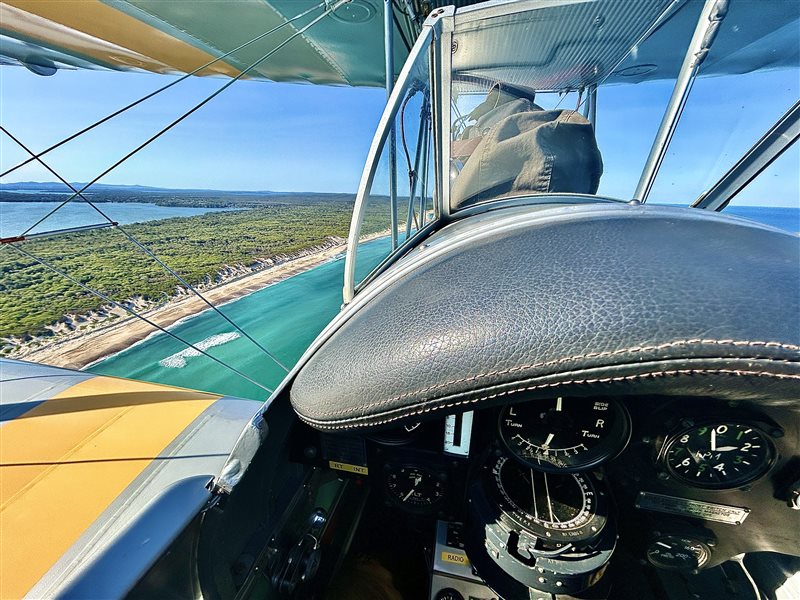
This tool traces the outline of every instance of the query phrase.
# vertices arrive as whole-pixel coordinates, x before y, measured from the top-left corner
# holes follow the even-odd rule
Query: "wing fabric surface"
[[[144,569],[163,549],[159,544],[170,542],[168,534],[181,529],[196,513],[194,506],[184,505],[178,520],[160,524],[159,531],[141,531],[146,541],[138,541],[129,548],[124,569],[121,565],[101,577],[91,572],[96,560],[115,548],[122,535],[129,535],[147,508],[178,486],[193,481],[197,499],[204,501],[209,494],[204,485],[220,470],[242,428],[258,407],[258,403],[136,381],[125,380],[16,361],[0,360],[0,581],[0,598],[54,597],[70,585],[90,584],[97,597],[120,597],[141,574],[135,561],[140,558]]]
[[[320,6],[320,10],[292,27],[286,27],[259,43],[235,53],[198,73],[207,76],[235,76],[270,48],[282,43],[325,8],[319,0],[237,0],[209,0],[195,3],[142,0],[10,0],[0,5],[0,63],[22,65],[40,74],[51,74],[60,68],[76,68],[149,71],[157,73],[187,73],[309,9]],[[248,75],[254,79],[354,86],[384,86],[384,73],[382,17],[383,3],[372,0],[357,0],[351,5],[346,5],[295,40],[283,51]],[[396,36],[395,61],[398,71],[408,55],[402,36]],[[416,31],[409,17],[398,11],[396,26],[406,33]]]
[[[307,10],[325,4],[317,0],[206,0],[202,2],[166,2],[155,0],[10,0],[0,4],[0,64],[22,65],[39,74],[50,75],[62,68],[104,69],[164,73],[188,73]],[[252,79],[348,86],[384,86],[383,0],[352,0],[296,39],[287,48],[248,75]],[[700,76],[744,73],[796,65],[800,56],[800,43],[796,34],[800,13],[800,3],[775,0],[731,2],[726,22],[726,30]],[[655,0],[644,3],[634,12],[628,0],[608,2],[546,2],[525,4],[538,8],[545,25],[559,34],[560,46],[534,64],[518,63],[514,68],[527,70],[534,67],[547,73],[565,75],[548,82],[554,89],[568,88],[578,69],[591,67],[585,62],[574,62],[600,42],[607,51],[615,42],[604,37],[604,28],[618,12],[626,15],[631,24],[647,18],[647,11],[655,5],[667,5]],[[674,9],[607,79],[608,83],[633,83],[676,76],[703,2],[677,2]],[[292,27],[286,27],[263,41],[233,54],[198,73],[207,76],[235,76],[270,48],[282,43],[314,16],[315,12]],[[421,2],[395,0],[394,65],[398,73],[424,18]],[[463,31],[455,66],[470,71],[492,71],[491,65],[483,64],[490,58],[487,47],[470,58],[469,31]],[[584,42],[586,27],[568,17],[576,11],[590,15],[598,39]],[[452,2],[440,0],[424,4],[430,9],[450,3],[471,12],[471,0]],[[540,44],[539,36],[523,36],[523,47]],[[599,65],[600,70],[614,65],[607,61]],[[519,56],[520,47],[507,45],[511,49]],[[509,62],[491,60],[492,65]]]

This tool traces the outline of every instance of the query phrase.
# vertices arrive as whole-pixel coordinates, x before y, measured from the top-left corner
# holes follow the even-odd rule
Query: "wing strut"
[[[701,12],[672,93],[633,197],[643,203],[647,200],[672,138],[698,72],[709,52],[728,10],[728,0],[706,0]]]
[[[713,187],[704,193],[692,203],[691,207],[719,211],[723,210],[731,200],[754,179],[767,168],[793,144],[800,138],[800,101],[797,101],[745,154]]]

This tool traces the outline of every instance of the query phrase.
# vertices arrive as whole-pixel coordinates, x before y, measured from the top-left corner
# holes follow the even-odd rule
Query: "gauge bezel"
[[[498,436],[505,448],[515,460],[526,466],[540,471],[552,473],[573,473],[591,470],[613,459],[623,452],[630,442],[632,426],[630,414],[625,404],[615,397],[587,397],[580,399],[588,402],[597,401],[606,401],[617,409],[622,421],[622,426],[620,431],[611,442],[603,442],[591,451],[587,451],[591,458],[567,467],[529,459],[519,454],[506,437],[503,426],[503,422],[509,409],[520,404],[525,404],[551,400],[543,398],[531,399],[525,402],[510,404],[502,407],[498,413],[497,424]],[[572,396],[569,400],[578,399]]]
[[[488,476],[491,480],[493,496],[501,512],[500,519],[513,529],[529,531],[545,543],[563,544],[572,543],[578,546],[591,542],[601,534],[608,520],[608,508],[606,496],[599,483],[589,472],[563,473],[555,473],[559,476],[575,478],[577,485],[582,486],[584,498],[584,509],[588,514],[579,526],[561,529],[547,526],[545,519],[538,519],[518,506],[503,487],[501,477],[502,468],[510,460],[512,465],[521,466],[509,457],[503,455],[486,465],[489,470]],[[589,507],[585,506],[588,499]]]
[[[695,421],[691,424],[682,427],[666,437],[660,453],[659,463],[672,480],[691,488],[722,491],[739,489],[750,486],[764,478],[772,469],[777,462],[778,454],[776,447],[771,435],[757,422],[739,419],[727,419],[723,418],[718,419],[709,418]],[[670,450],[682,436],[703,426],[716,427],[720,425],[734,425],[748,427],[755,430],[761,435],[767,446],[767,458],[758,472],[746,479],[734,483],[724,482],[703,482],[689,479],[682,474],[674,470],[668,459]]]
[[[649,563],[657,568],[665,570],[683,572],[693,572],[701,569],[707,564],[711,557],[711,547],[703,541],[687,535],[667,534],[656,538],[651,541],[646,548],[645,555]],[[669,539],[681,542],[685,545],[694,544],[700,546],[700,555],[695,554],[696,565],[690,568],[677,565],[670,564],[653,557],[652,550],[656,544],[661,543],[667,544]]]
[[[436,511],[439,506],[443,503],[447,496],[448,491],[446,481],[442,481],[437,475],[435,470],[427,466],[414,463],[407,463],[387,463],[385,469],[384,478],[384,486],[385,494],[392,504],[407,511],[417,513],[427,513]],[[431,504],[413,504],[405,502],[390,490],[389,486],[391,474],[396,474],[405,469],[414,469],[426,474],[437,484],[441,487],[442,492],[439,498],[435,499]]]

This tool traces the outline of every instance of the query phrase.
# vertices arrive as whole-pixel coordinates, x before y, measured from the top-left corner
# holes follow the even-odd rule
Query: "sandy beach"
[[[143,321],[126,313],[120,318],[120,309],[114,309],[115,317],[93,319],[91,328],[87,331],[63,331],[50,338],[38,338],[31,343],[22,345],[8,357],[58,366],[80,369],[122,350],[147,337],[157,330]],[[222,281],[216,285],[199,287],[204,297],[216,306],[238,299],[289,277],[310,269],[346,251],[346,240],[331,237],[325,245],[307,250],[292,256],[267,259],[264,268],[241,275],[242,267],[228,268],[221,273]],[[133,309],[161,327],[168,327],[181,320],[209,309],[208,305],[195,295],[189,292],[178,296],[155,308]],[[365,241],[383,236],[386,232],[364,237]]]

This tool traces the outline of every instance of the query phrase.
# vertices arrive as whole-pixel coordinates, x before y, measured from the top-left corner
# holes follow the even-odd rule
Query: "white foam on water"
[[[192,357],[201,356],[201,354],[197,349],[204,351],[217,346],[223,345],[241,337],[239,333],[235,332],[227,332],[213,335],[194,345],[198,349],[192,348],[188,348],[163,359],[158,363],[162,366],[168,368],[182,368],[186,366],[187,359]]]

